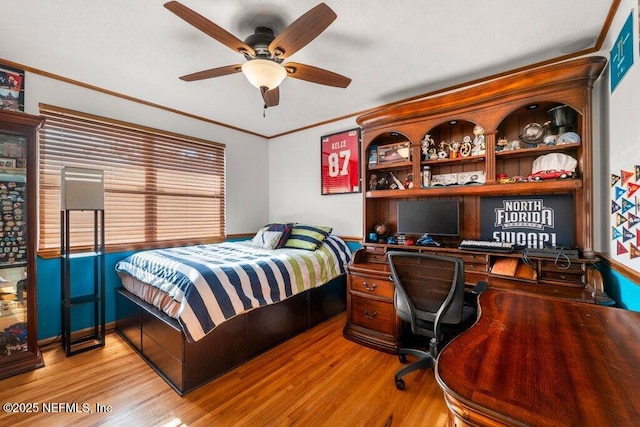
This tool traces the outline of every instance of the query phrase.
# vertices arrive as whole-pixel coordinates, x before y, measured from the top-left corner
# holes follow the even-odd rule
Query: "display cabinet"
[[[1,205],[0,230],[0,379],[43,366],[44,362],[37,343],[36,260],[37,214],[37,132],[44,119],[39,117],[17,112],[0,110],[0,201]]]
[[[357,121],[362,129],[362,174],[366,189],[363,193],[363,251],[353,259],[349,268],[350,284],[367,275],[384,277],[385,252],[391,249],[433,251],[465,258],[467,284],[485,279],[492,287],[545,294],[569,299],[608,304],[612,302],[592,273],[597,258],[593,250],[593,174],[592,87],[607,62],[603,57],[585,57],[507,75],[484,83],[435,96],[392,105],[358,116]],[[573,241],[569,244],[580,251],[567,268],[549,258],[526,258],[519,252],[507,255],[459,250],[458,245],[462,239],[481,239],[481,202],[483,197],[544,195],[570,195],[573,206]],[[383,223],[392,237],[398,231],[397,202],[423,199],[454,199],[460,202],[459,236],[439,238],[440,247],[399,246],[382,239],[373,242],[367,237]],[[366,326],[361,320],[364,312],[371,313],[371,307],[364,307],[360,297],[368,293],[350,288],[347,312],[346,337],[383,350],[394,350],[400,330],[391,312],[389,325]],[[548,156],[576,161],[571,173],[542,172],[534,174]],[[498,274],[500,265],[513,263],[508,258],[513,258],[514,272]],[[370,295],[369,301],[384,300]],[[417,240],[418,235],[406,240]]]

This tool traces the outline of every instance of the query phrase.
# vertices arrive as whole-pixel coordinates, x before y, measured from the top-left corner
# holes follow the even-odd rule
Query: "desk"
[[[640,419],[640,313],[619,309],[516,292],[488,290],[479,297],[480,317],[476,324],[445,347],[439,356],[435,369],[437,381],[444,391],[445,400],[451,412],[450,426],[470,425],[609,426],[636,425]]]

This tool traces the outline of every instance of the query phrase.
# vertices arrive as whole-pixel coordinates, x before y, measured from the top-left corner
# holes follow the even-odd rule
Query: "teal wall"
[[[45,259],[38,257],[37,270],[38,328],[38,340],[58,337],[61,332],[61,295],[60,262],[59,258]],[[105,277],[106,296],[105,319],[107,323],[115,320],[115,289],[121,286],[121,282],[115,271],[115,264],[133,252],[108,253],[105,257],[106,272]],[[72,296],[76,296],[90,293],[93,286],[93,262],[91,258],[72,258],[71,263]],[[90,304],[72,308],[72,331],[79,330],[93,326],[93,305]]]
[[[640,286],[622,275],[608,266],[603,264],[598,267],[602,274],[605,290],[609,296],[617,302],[616,306],[635,311],[640,311]]]

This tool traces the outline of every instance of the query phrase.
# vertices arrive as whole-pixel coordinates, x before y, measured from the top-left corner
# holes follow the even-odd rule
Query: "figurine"
[[[406,178],[404,184],[405,188],[409,188],[407,189],[413,188],[413,174],[411,173],[409,173]]]
[[[425,135],[420,143],[421,145],[421,150],[425,160],[430,158],[430,149],[435,143],[434,141],[429,134],[425,134]]]
[[[438,149],[437,155],[439,159],[444,159],[448,157],[448,155],[445,148],[447,145],[444,141],[442,141],[439,146],[439,151]]]
[[[472,148],[471,143],[471,139],[468,135],[463,138],[463,142],[460,148],[460,153],[462,157],[468,157],[471,153]]]
[[[471,151],[472,155],[484,155],[486,148],[484,130],[480,125],[476,125],[473,130],[475,136],[473,142],[473,146]]]
[[[458,154],[460,150],[461,145],[458,141],[454,141],[449,145],[450,153],[450,157],[453,159],[458,158]]]
[[[378,181],[377,175],[376,174],[372,174],[370,177],[369,184],[369,191],[373,191],[377,189]]]

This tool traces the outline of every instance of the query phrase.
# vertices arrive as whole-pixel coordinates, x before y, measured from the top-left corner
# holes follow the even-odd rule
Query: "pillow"
[[[273,223],[268,225],[264,227],[263,226],[263,230],[268,231],[282,232],[280,239],[274,249],[282,248],[289,237],[292,229],[294,225],[293,223]]]
[[[258,247],[264,249],[275,249],[282,235],[282,232],[271,231],[267,231],[261,228],[254,237],[251,242],[251,246]]]
[[[291,234],[283,247],[289,248],[302,249],[313,251],[319,248],[327,237],[332,232],[332,227],[316,226],[305,224],[296,223],[293,227]]]

